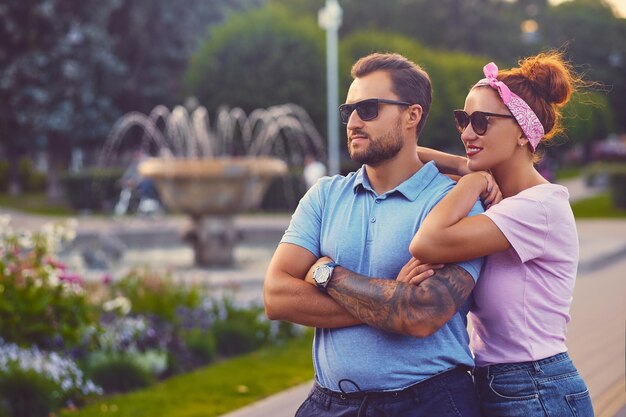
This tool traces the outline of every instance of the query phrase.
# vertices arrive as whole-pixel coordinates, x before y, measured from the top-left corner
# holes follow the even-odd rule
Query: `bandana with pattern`
[[[498,91],[499,95],[504,103],[509,109],[521,128],[528,140],[534,152],[544,134],[544,129],[540,121],[537,116],[526,102],[521,98],[510,90],[507,85],[497,79],[498,71],[498,67],[492,62],[484,66],[483,71],[486,77],[474,85],[474,87],[487,85]]]

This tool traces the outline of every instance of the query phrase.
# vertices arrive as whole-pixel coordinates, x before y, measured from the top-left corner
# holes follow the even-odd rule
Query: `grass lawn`
[[[579,166],[565,166],[558,169],[555,174],[557,180],[561,180],[572,179],[577,177],[581,175],[583,168]]]
[[[169,379],[146,389],[127,394],[101,398],[96,402],[76,412],[65,412],[60,415],[67,417],[109,416],[122,417],[207,417],[218,416],[313,378],[313,368],[311,354],[312,332],[308,332],[307,336],[291,341],[284,346],[265,349],[240,357],[229,360],[186,374]]]
[[[578,201],[573,203],[572,206],[573,211],[576,218],[626,218],[626,210],[613,207],[610,194],[606,192],[593,197]]]
[[[48,202],[45,193],[30,193],[28,194],[21,194],[16,196],[5,194],[0,194],[0,207],[21,211],[34,214],[60,216],[75,215],[75,212],[65,205],[52,205]]]

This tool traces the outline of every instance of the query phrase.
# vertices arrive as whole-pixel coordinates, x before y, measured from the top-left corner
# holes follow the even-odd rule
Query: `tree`
[[[182,79],[189,60],[201,41],[205,38],[210,27],[223,23],[231,14],[260,6],[265,0],[191,0],[181,1],[159,0],[122,0],[121,6],[112,15],[107,29],[114,38],[118,39],[114,53],[128,66],[128,74],[121,83],[122,91],[116,98],[116,105],[122,112],[135,111],[148,112],[157,105],[162,104],[170,107],[181,102],[183,98]]]
[[[268,7],[261,10],[234,16],[222,25],[213,29],[194,55],[186,74],[187,94],[196,96],[201,104],[213,112],[220,106],[239,107],[248,113],[257,108],[265,108],[272,105],[294,103],[302,107],[308,112],[318,129],[322,132],[325,125],[325,79],[324,34],[312,18],[293,16],[280,7]]]
[[[624,68],[626,64],[626,19],[617,19],[614,15],[612,10],[603,0],[573,0],[559,5],[551,9],[549,13],[545,15],[541,23],[547,43],[555,45],[565,45],[568,56],[573,62],[578,64],[580,70],[585,73],[587,79],[601,82],[609,92],[608,96],[615,115],[618,130],[626,131],[626,81],[624,77]]]
[[[112,103],[112,96],[115,92],[110,80],[124,73],[124,67],[112,53],[112,41],[106,30],[106,23],[117,2],[113,1],[103,2],[95,0],[57,0],[37,1],[7,0],[3,6],[0,13],[0,81],[0,143],[6,147],[10,161],[14,162],[23,150],[37,145],[48,150],[52,173],[51,180],[55,179],[55,169],[67,156],[71,147],[104,134],[118,113]],[[56,182],[52,180],[49,195],[54,198],[59,197]]]

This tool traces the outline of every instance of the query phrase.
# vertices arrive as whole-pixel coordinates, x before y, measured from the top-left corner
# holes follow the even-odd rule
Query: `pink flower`
[[[59,279],[68,283],[82,285],[83,283],[83,278],[80,276],[76,274],[72,274],[64,272],[60,274]]]
[[[110,274],[106,273],[101,278],[101,280],[102,284],[107,285],[111,284],[112,282],[112,278]]]
[[[67,270],[67,266],[63,263],[59,261],[52,258],[46,258],[45,263],[47,263],[47,264],[63,271]]]

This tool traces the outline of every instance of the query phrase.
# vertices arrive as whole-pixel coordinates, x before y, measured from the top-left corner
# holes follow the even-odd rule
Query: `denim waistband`
[[[370,399],[379,399],[398,398],[407,395],[413,395],[421,389],[437,381],[471,371],[471,368],[464,366],[458,366],[418,382],[406,388],[400,390],[384,391],[361,391],[345,393],[343,392],[338,392],[322,387],[316,382],[313,389],[330,397],[342,400],[361,400],[366,397]]]
[[[570,358],[567,352],[563,352],[546,358],[535,361],[520,362],[514,363],[507,363],[490,365],[482,367],[477,367],[474,372],[475,374],[480,375],[486,374],[488,377],[494,374],[502,373],[519,370],[538,370],[542,367],[554,363],[570,360]]]

